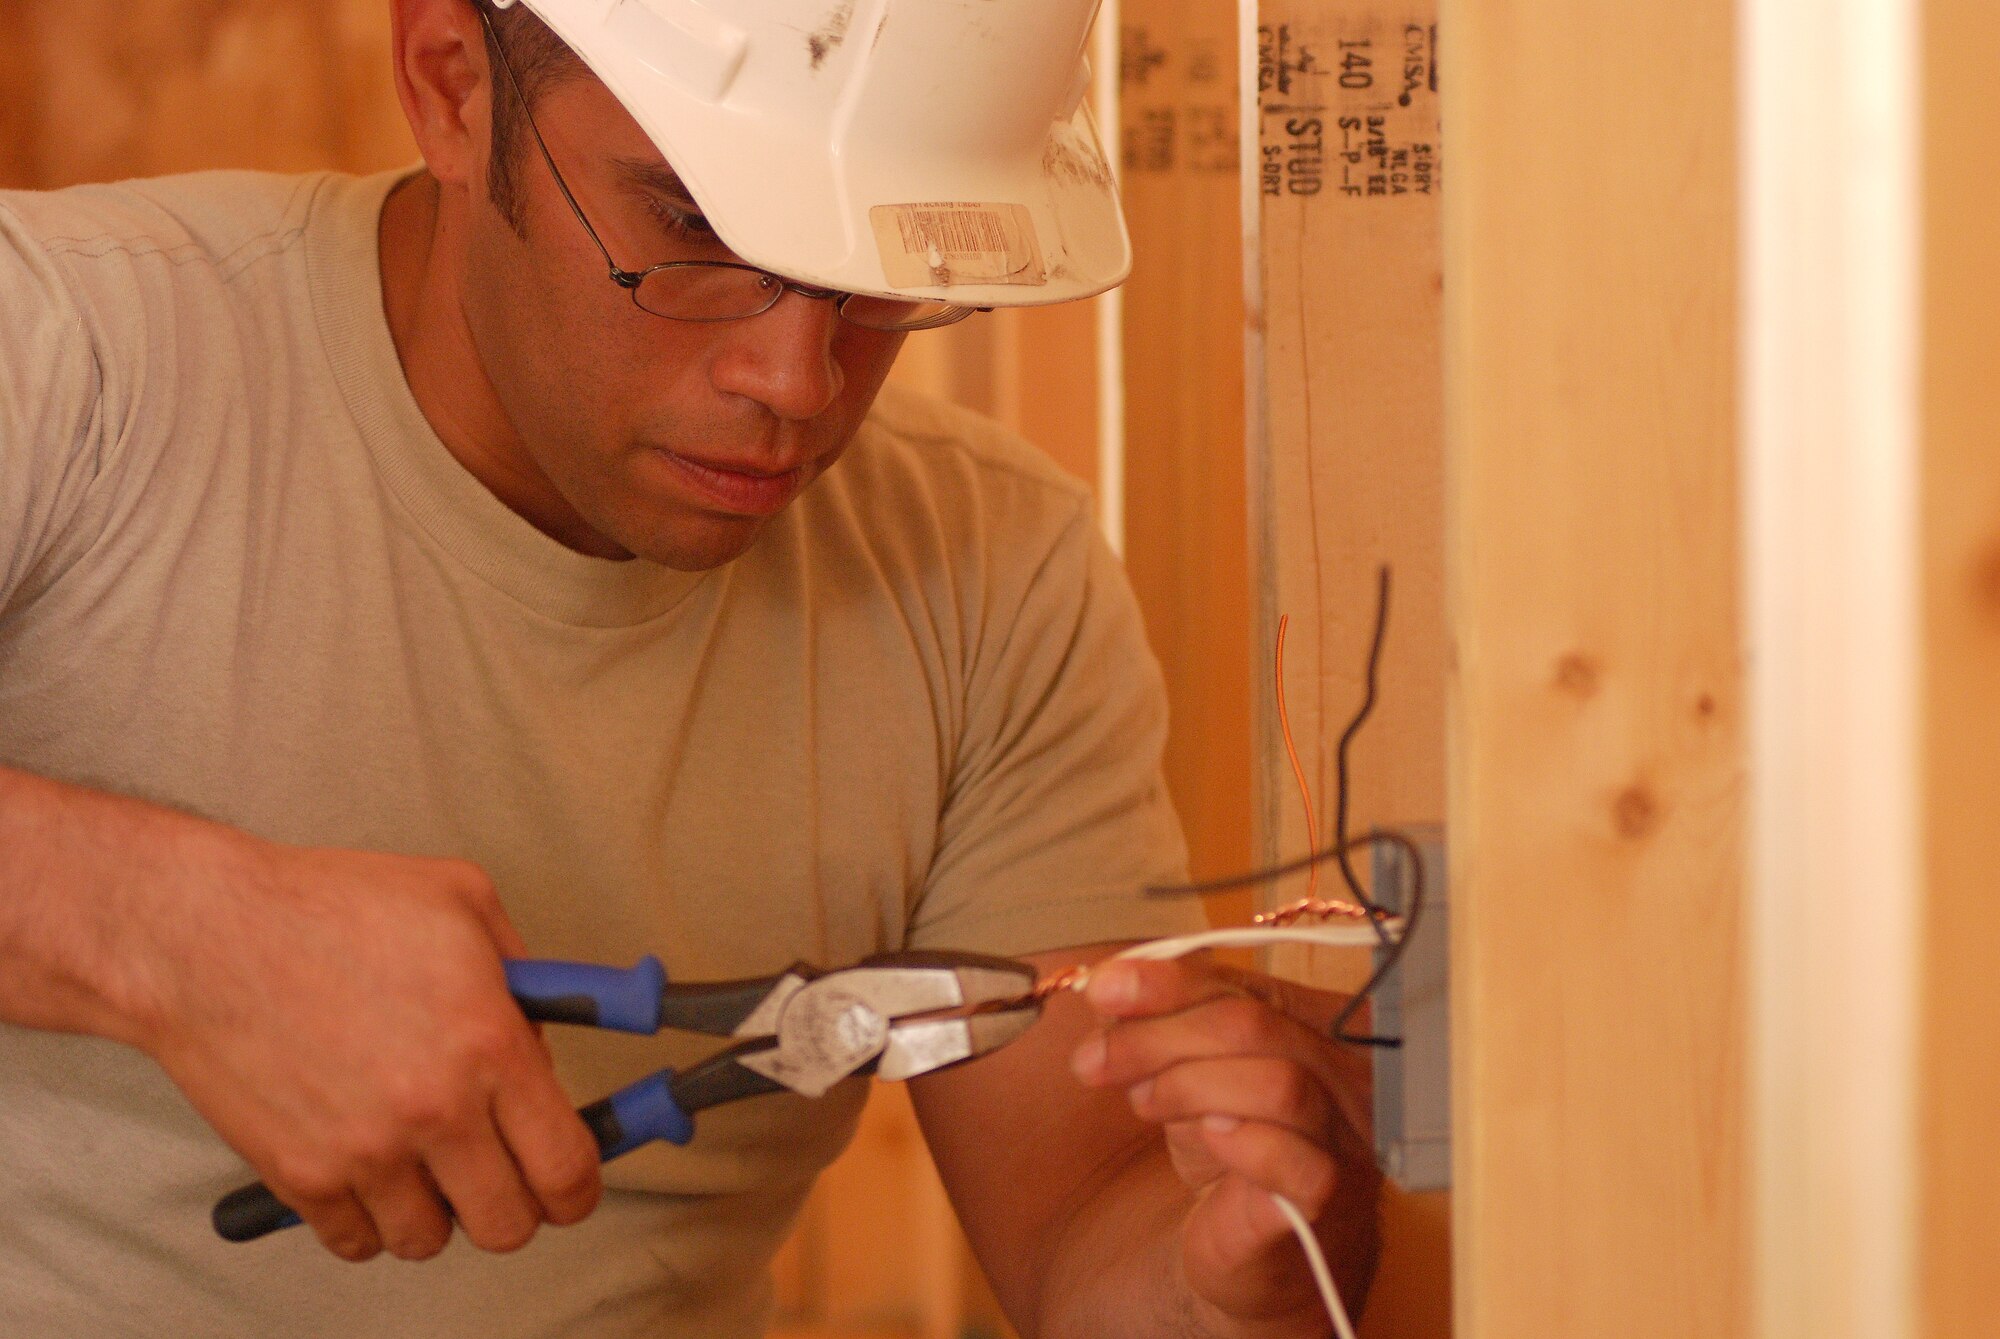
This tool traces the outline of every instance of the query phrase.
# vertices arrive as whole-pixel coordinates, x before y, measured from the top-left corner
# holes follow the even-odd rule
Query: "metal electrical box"
[[[1449,908],[1445,843],[1440,827],[1407,829],[1423,857],[1423,897],[1420,917],[1398,966],[1385,979],[1374,997],[1372,1030],[1378,1035],[1403,1037],[1403,1046],[1374,1051],[1374,1129],[1378,1161],[1385,1174],[1409,1191],[1440,1190],[1450,1186],[1450,1044],[1448,976]],[[1407,911],[1417,874],[1402,848],[1382,842],[1374,847],[1372,897],[1399,915]]]

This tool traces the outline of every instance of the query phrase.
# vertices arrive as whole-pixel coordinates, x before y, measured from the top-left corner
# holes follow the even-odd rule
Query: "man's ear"
[[[463,189],[483,181],[491,151],[492,84],[483,26],[470,0],[391,0],[394,74],[398,95],[418,146],[432,175],[445,186]]]

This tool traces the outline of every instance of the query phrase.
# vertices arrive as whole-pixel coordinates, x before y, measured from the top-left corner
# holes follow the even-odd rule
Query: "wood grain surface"
[[[1258,850],[1264,860],[1294,855],[1333,841],[1339,738],[1366,697],[1365,670],[1375,620],[1378,568],[1392,568],[1394,587],[1377,704],[1350,756],[1349,832],[1446,821],[1442,212],[1445,195],[1435,0],[1262,0],[1257,31],[1242,34],[1257,54],[1258,291],[1251,316],[1264,356],[1252,375],[1251,501],[1258,610],[1254,684]],[[1384,1263],[1360,1329],[1364,1339],[1441,1339],[1452,1330],[1451,1196],[1402,1194],[1391,1185],[1384,1204]],[[1275,970],[1331,988],[1355,989],[1371,969],[1366,952],[1282,949],[1272,954]],[[1312,795],[1312,824],[1279,731],[1276,642],[1279,617],[1287,619],[1283,688],[1298,755]],[[1327,866],[1316,885],[1322,896],[1346,896],[1337,870]],[[1310,885],[1297,879],[1268,897],[1289,901]],[[1369,861],[1355,861],[1365,888]]]
[[[1922,1300],[1921,1333],[1928,1339],[1984,1339],[2000,1333],[2000,1292],[1994,1285],[1994,1244],[2000,1240],[2000,1162],[1993,1154],[1993,1114],[2000,1109],[2000,1047],[1994,1044],[1995,1019],[2000,1019],[2000,900],[2000,590],[2000,395],[1993,372],[2000,347],[2000,255],[1992,244],[2000,190],[1984,164],[2000,134],[2000,12],[1987,0],[1935,0],[1926,10],[1926,366],[1922,391],[1926,424],[1923,485],[1925,863],[1928,886],[1919,1117],[1918,1295]]]
[[[389,79],[387,6],[379,0],[74,0],[60,5],[8,0],[0,72],[7,118],[0,126],[0,166],[9,184],[43,187],[222,166],[291,171],[320,167],[372,171],[414,161],[416,155]]]
[[[1251,860],[1250,576],[1244,466],[1243,242],[1238,187],[1236,28],[1233,13],[1209,0],[1123,0],[1121,33],[1122,181],[1135,251],[1134,274],[1124,290],[1127,564],[1167,680],[1173,717],[1167,761],[1168,781],[1181,813],[1198,878],[1241,871]],[[1251,910],[1246,896],[1220,900],[1210,911],[1218,922],[1242,922]]]
[[[1744,792],[1736,444],[1734,7],[1728,0],[1632,5],[1575,0],[1445,1],[1453,162],[1447,233],[1452,626],[1454,630],[1452,825],[1459,1330],[1464,1339],[1727,1339],[1747,1332],[1741,945]]]

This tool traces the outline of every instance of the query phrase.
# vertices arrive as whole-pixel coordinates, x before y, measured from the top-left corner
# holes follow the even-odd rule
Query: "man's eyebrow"
[[[615,158],[614,163],[633,184],[667,197],[676,203],[682,203],[698,210],[697,203],[677,173],[665,163],[631,158]]]

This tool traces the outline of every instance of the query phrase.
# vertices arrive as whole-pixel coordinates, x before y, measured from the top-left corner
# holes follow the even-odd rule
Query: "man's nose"
[[[832,349],[841,324],[832,295],[788,285],[778,302],[762,314],[726,325],[725,343],[712,364],[712,381],[718,390],[757,400],[781,419],[799,421],[812,419],[830,407],[844,387],[844,373]]]

